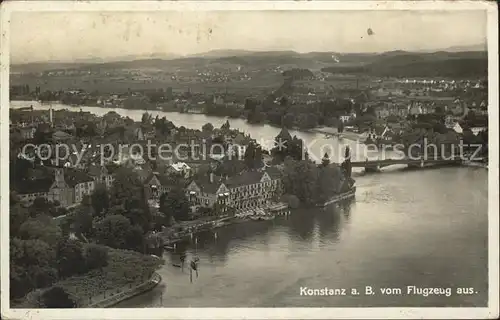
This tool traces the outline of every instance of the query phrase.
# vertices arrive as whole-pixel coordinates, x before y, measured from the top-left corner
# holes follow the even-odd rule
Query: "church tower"
[[[345,153],[345,159],[343,163],[342,162],[342,166],[346,173],[346,176],[350,178],[352,173],[351,159],[351,155],[349,146],[346,146]]]
[[[325,153],[322,159],[322,166],[326,167],[327,166],[330,164],[330,159],[328,153],[325,152]]]

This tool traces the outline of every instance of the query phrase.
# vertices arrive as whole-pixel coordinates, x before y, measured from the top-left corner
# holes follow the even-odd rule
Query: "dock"
[[[318,204],[317,206],[320,207],[324,207],[329,205],[335,203],[345,200],[350,199],[355,197],[356,189],[356,187],[353,187],[352,189],[347,192],[340,194],[334,196],[327,201],[322,204]]]
[[[193,235],[195,233],[203,231],[211,230],[230,224],[230,221],[235,217],[228,216],[217,219],[213,219],[202,221],[188,221],[176,226],[182,230],[175,232],[169,232],[167,235],[166,232],[160,232],[161,236],[164,242],[164,248],[168,250],[175,249],[175,243],[181,241],[181,240]]]

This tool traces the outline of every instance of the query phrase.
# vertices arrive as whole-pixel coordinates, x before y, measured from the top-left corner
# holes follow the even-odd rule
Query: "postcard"
[[[498,10],[494,2],[472,1],[9,1],[1,4],[1,238],[1,315],[7,319],[254,319],[498,318]]]

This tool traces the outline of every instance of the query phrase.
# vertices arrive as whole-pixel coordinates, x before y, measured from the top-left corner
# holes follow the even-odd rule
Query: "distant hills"
[[[483,43],[485,44],[480,44],[464,46],[455,46],[449,47],[441,50],[439,51],[452,52],[464,52],[483,51],[487,51],[487,43]],[[435,52],[435,50],[431,50],[429,51],[420,51],[423,52]]]
[[[241,67],[248,69],[266,69],[280,67],[284,70],[295,68],[317,70],[333,73],[363,74],[379,76],[435,76],[453,77],[486,75],[488,66],[487,52],[483,50],[460,51],[458,46],[445,51],[431,52],[416,52],[396,51],[381,53],[348,53],[322,52],[299,53],[292,51],[268,51],[258,52],[242,50],[216,50],[205,53],[182,57],[173,55],[166,55],[156,54],[145,56],[123,56],[114,61],[99,59],[89,59],[66,63],[51,62],[45,63],[31,63],[11,66],[11,72],[40,72],[52,70],[74,69],[97,70],[140,69],[156,69],[165,71],[178,70],[191,70],[199,68],[234,69]],[[472,47],[462,47],[462,49],[481,49],[480,45]]]
[[[348,74],[364,74],[378,76],[422,77],[455,77],[459,78],[466,77],[485,77],[488,73],[488,60],[487,53],[479,51],[465,52],[448,52],[442,51],[430,53],[412,53],[399,51],[385,53],[378,56],[373,59],[366,59],[371,61],[356,65],[349,66],[341,65],[330,66],[322,69],[324,72]]]

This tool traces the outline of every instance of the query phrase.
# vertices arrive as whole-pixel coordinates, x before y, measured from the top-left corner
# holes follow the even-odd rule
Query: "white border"
[[[1,237],[1,312],[2,318],[79,319],[134,319],[138,318],[159,319],[228,319],[245,318],[264,319],[268,318],[289,319],[317,319],[321,318],[356,319],[368,318],[375,319],[431,318],[436,319],[452,318],[461,319],[486,318],[497,318],[499,314],[498,251],[499,224],[498,187],[498,58],[498,14],[495,2],[465,1],[420,1],[416,2],[390,1],[331,1],[311,2],[281,1],[277,2],[267,1],[232,1],[228,2],[212,1],[155,2],[151,1],[99,1],[77,2],[41,1],[16,1],[2,3],[0,20],[1,24],[1,65],[0,89],[1,93],[0,127],[1,146],[0,150],[1,168]],[[8,99],[9,67],[9,19],[12,12],[21,11],[154,11],[157,10],[173,10],[177,11],[196,10],[204,11],[219,10],[442,10],[450,11],[465,10],[486,10],[488,14],[489,90],[489,132],[490,150],[488,191],[489,207],[489,308],[205,308],[201,309],[193,308],[147,309],[83,309],[68,310],[10,309],[8,289],[9,269],[9,221],[7,213],[9,209],[9,186],[8,133],[9,103]]]

